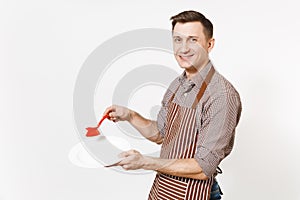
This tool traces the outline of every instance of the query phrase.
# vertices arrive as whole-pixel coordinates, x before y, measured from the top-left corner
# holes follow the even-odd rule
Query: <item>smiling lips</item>
[[[191,59],[194,55],[195,54],[191,55],[178,55],[181,59],[187,61]]]

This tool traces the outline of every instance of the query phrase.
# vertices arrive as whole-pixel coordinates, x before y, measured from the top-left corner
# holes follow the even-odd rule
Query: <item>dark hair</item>
[[[172,29],[173,31],[176,24],[177,23],[196,22],[198,21],[203,25],[204,29],[204,33],[207,39],[209,39],[213,37],[213,24],[202,14],[196,11],[191,10],[189,11],[185,11],[180,13],[176,15],[171,17],[170,20],[172,20]]]

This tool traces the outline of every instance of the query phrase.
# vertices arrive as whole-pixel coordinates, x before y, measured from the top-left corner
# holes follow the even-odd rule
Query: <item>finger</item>
[[[128,165],[124,165],[121,167],[125,170],[130,170],[130,166]]]
[[[110,105],[112,106],[107,107],[103,115],[105,115],[116,110],[116,106],[114,105]]]
[[[122,158],[125,157],[127,157],[134,154],[138,153],[139,152],[133,149],[130,150],[126,151],[125,151],[119,154],[118,156]]]
[[[110,121],[116,122],[114,123],[121,121],[117,118],[115,118]]]
[[[118,157],[123,158],[127,157],[131,155],[129,152],[130,151],[126,151],[121,153],[118,155]]]
[[[112,107],[110,106],[106,108],[103,114],[104,115],[108,114],[110,111],[111,113]]]
[[[115,122],[119,121],[119,117],[115,116],[112,112],[111,117],[109,114],[108,119],[110,120],[114,122]]]
[[[108,119],[112,121],[119,119],[118,118],[118,117],[114,109],[113,109],[109,111],[107,115],[108,115]]]
[[[140,153],[137,151],[138,150],[133,149],[132,149],[128,151],[132,154]]]
[[[120,166],[121,166],[125,165],[129,163],[126,159],[126,158],[122,160],[117,164]]]
[[[110,119],[112,119],[116,118],[116,112],[114,111],[112,111],[108,114]]]

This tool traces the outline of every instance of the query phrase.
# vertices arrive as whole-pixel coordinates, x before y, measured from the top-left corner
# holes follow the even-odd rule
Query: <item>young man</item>
[[[160,157],[158,158],[144,156],[137,151],[133,150],[122,153],[123,160],[118,164],[127,170],[143,169],[158,171],[149,195],[149,199],[179,199],[198,200],[221,199],[220,191],[215,178],[219,164],[232,150],[235,132],[241,113],[241,104],[239,94],[229,82],[215,70],[210,61],[208,55],[214,46],[213,29],[212,23],[201,14],[195,11],[186,11],[171,17],[174,53],[177,62],[184,72],[171,83],[163,98],[162,105],[157,121],[152,121],[143,117],[136,112],[125,107],[114,105],[106,109],[105,114],[109,112],[110,120],[115,122],[126,120],[140,132],[145,138],[162,145]]]

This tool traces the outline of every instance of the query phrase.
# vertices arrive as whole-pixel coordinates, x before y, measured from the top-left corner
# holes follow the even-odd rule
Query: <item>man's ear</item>
[[[215,43],[215,39],[214,38],[210,38],[212,39],[209,39],[208,44],[208,52],[210,52],[213,48]]]

